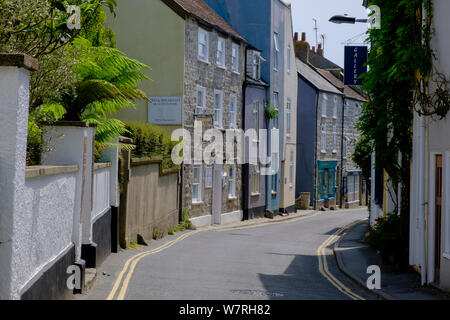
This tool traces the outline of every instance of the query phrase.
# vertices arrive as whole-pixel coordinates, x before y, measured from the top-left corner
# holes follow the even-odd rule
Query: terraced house
[[[137,104],[137,109],[120,116],[124,119],[139,121],[144,119],[151,123],[162,125],[171,130],[183,127],[194,137],[194,126],[197,121],[204,134],[208,129],[217,128],[223,133],[224,149],[225,154],[225,131],[242,129],[242,91],[245,73],[244,62],[244,54],[247,41],[211,9],[206,3],[200,0],[132,0],[118,6],[118,18],[111,21],[120,50],[152,67],[149,75],[153,80],[142,89],[150,96],[151,101]],[[208,225],[233,220],[241,220],[243,215],[241,195],[242,175],[241,164],[216,164],[208,165],[198,159],[183,164],[182,182],[182,207],[190,214],[192,223],[196,226]],[[202,143],[205,148],[210,143]]]

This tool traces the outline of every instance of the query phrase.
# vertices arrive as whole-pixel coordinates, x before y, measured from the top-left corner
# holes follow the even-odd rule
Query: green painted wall
[[[139,87],[150,96],[183,96],[184,62],[184,31],[185,21],[171,9],[160,0],[119,0],[116,10],[117,16],[108,15],[107,25],[115,32],[117,43],[117,48],[132,58],[140,61],[151,67],[151,70],[144,71],[153,81],[143,81]],[[127,109],[114,116],[122,120],[148,122],[148,101],[137,101],[135,109]]]

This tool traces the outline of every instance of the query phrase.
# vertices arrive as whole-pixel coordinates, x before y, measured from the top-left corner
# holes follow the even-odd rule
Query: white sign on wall
[[[164,125],[182,125],[182,96],[151,96],[149,103],[149,123],[153,124]]]

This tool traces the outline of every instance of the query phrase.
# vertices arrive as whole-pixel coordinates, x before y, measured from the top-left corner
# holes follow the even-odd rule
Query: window
[[[238,73],[239,73],[239,45],[238,45],[234,43],[232,45],[232,62],[231,60],[232,67],[232,71]]]
[[[322,135],[321,140],[321,151],[322,153],[326,153],[326,125],[324,124],[322,124],[321,131]]]
[[[231,129],[235,129],[236,127],[236,110],[237,100],[236,95],[232,94],[230,96],[230,127]]]
[[[201,193],[202,185],[202,165],[194,165],[193,168],[192,192],[192,199],[193,203],[198,203],[202,201]]]
[[[204,114],[206,109],[206,90],[204,87],[198,86],[197,87],[197,102],[196,113],[199,114]]]
[[[257,137],[259,137],[259,108],[260,104],[259,101],[255,101],[253,107],[253,128],[255,129]]]
[[[214,126],[218,128],[222,128],[223,124],[222,119],[222,111],[223,99],[223,95],[222,91],[216,90],[214,92]]]
[[[337,126],[335,125],[333,125],[333,148],[332,152],[335,153],[337,152]]]
[[[289,74],[291,70],[291,46],[289,45],[287,49],[287,70]]]
[[[217,56],[217,60],[216,62],[217,66],[224,68],[225,68],[225,55],[226,51],[225,46],[225,39],[220,37],[218,39]]]
[[[327,108],[328,98],[326,94],[322,94],[322,117],[325,118],[327,117]]]
[[[252,165],[251,168],[251,192],[254,196],[255,195],[259,194],[260,172],[259,165]]]
[[[274,107],[276,107],[279,111],[280,102],[279,98],[279,94],[278,92],[274,92],[274,99],[273,104],[274,102]],[[278,117],[274,119],[273,123],[275,128],[278,128],[278,121],[279,117]]]
[[[338,103],[338,97],[336,96],[334,96],[333,112],[333,118],[336,119],[337,119],[337,115]]]
[[[199,28],[198,35],[198,59],[204,62],[208,63],[209,47],[209,35],[207,31],[203,29]]]
[[[271,158],[272,164],[272,193],[277,193],[278,191],[278,153],[276,152],[272,152],[272,160]]]
[[[261,68],[260,70],[261,62],[261,57],[259,52],[254,52],[253,55],[253,76],[252,74],[253,79],[258,80],[261,78]]]
[[[291,151],[290,155],[289,172],[289,186],[291,187],[293,186],[294,174],[294,152]]]
[[[205,188],[212,188],[212,184],[213,168],[212,166],[206,166],[205,173]]]
[[[279,66],[279,55],[280,51],[279,42],[279,37],[278,33],[274,33],[274,69],[277,70],[278,70]]]
[[[229,198],[235,198],[236,196],[235,192],[236,186],[235,182],[236,174],[236,170],[235,165],[231,165],[229,170],[228,187],[228,194]]]
[[[289,100],[287,101],[286,114],[286,119],[287,123],[286,124],[286,132],[287,136],[290,136],[291,132],[291,101]]]

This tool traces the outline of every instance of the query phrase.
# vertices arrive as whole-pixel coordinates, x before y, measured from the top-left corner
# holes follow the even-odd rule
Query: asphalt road
[[[347,279],[337,268],[330,244],[326,242],[340,228],[368,216],[367,210],[357,210],[326,212],[300,220],[278,223],[273,223],[260,227],[226,230],[212,230],[199,232],[191,235],[167,248],[130,261],[128,268],[122,275],[122,281],[116,281],[126,261],[106,279],[99,279],[85,299],[106,298],[106,294],[115,299],[122,293],[122,299],[162,299],[179,300],[192,299],[196,300],[211,299],[231,300],[250,299],[298,299],[327,300],[374,299],[371,295]],[[117,288],[112,287],[114,282],[118,283]]]

